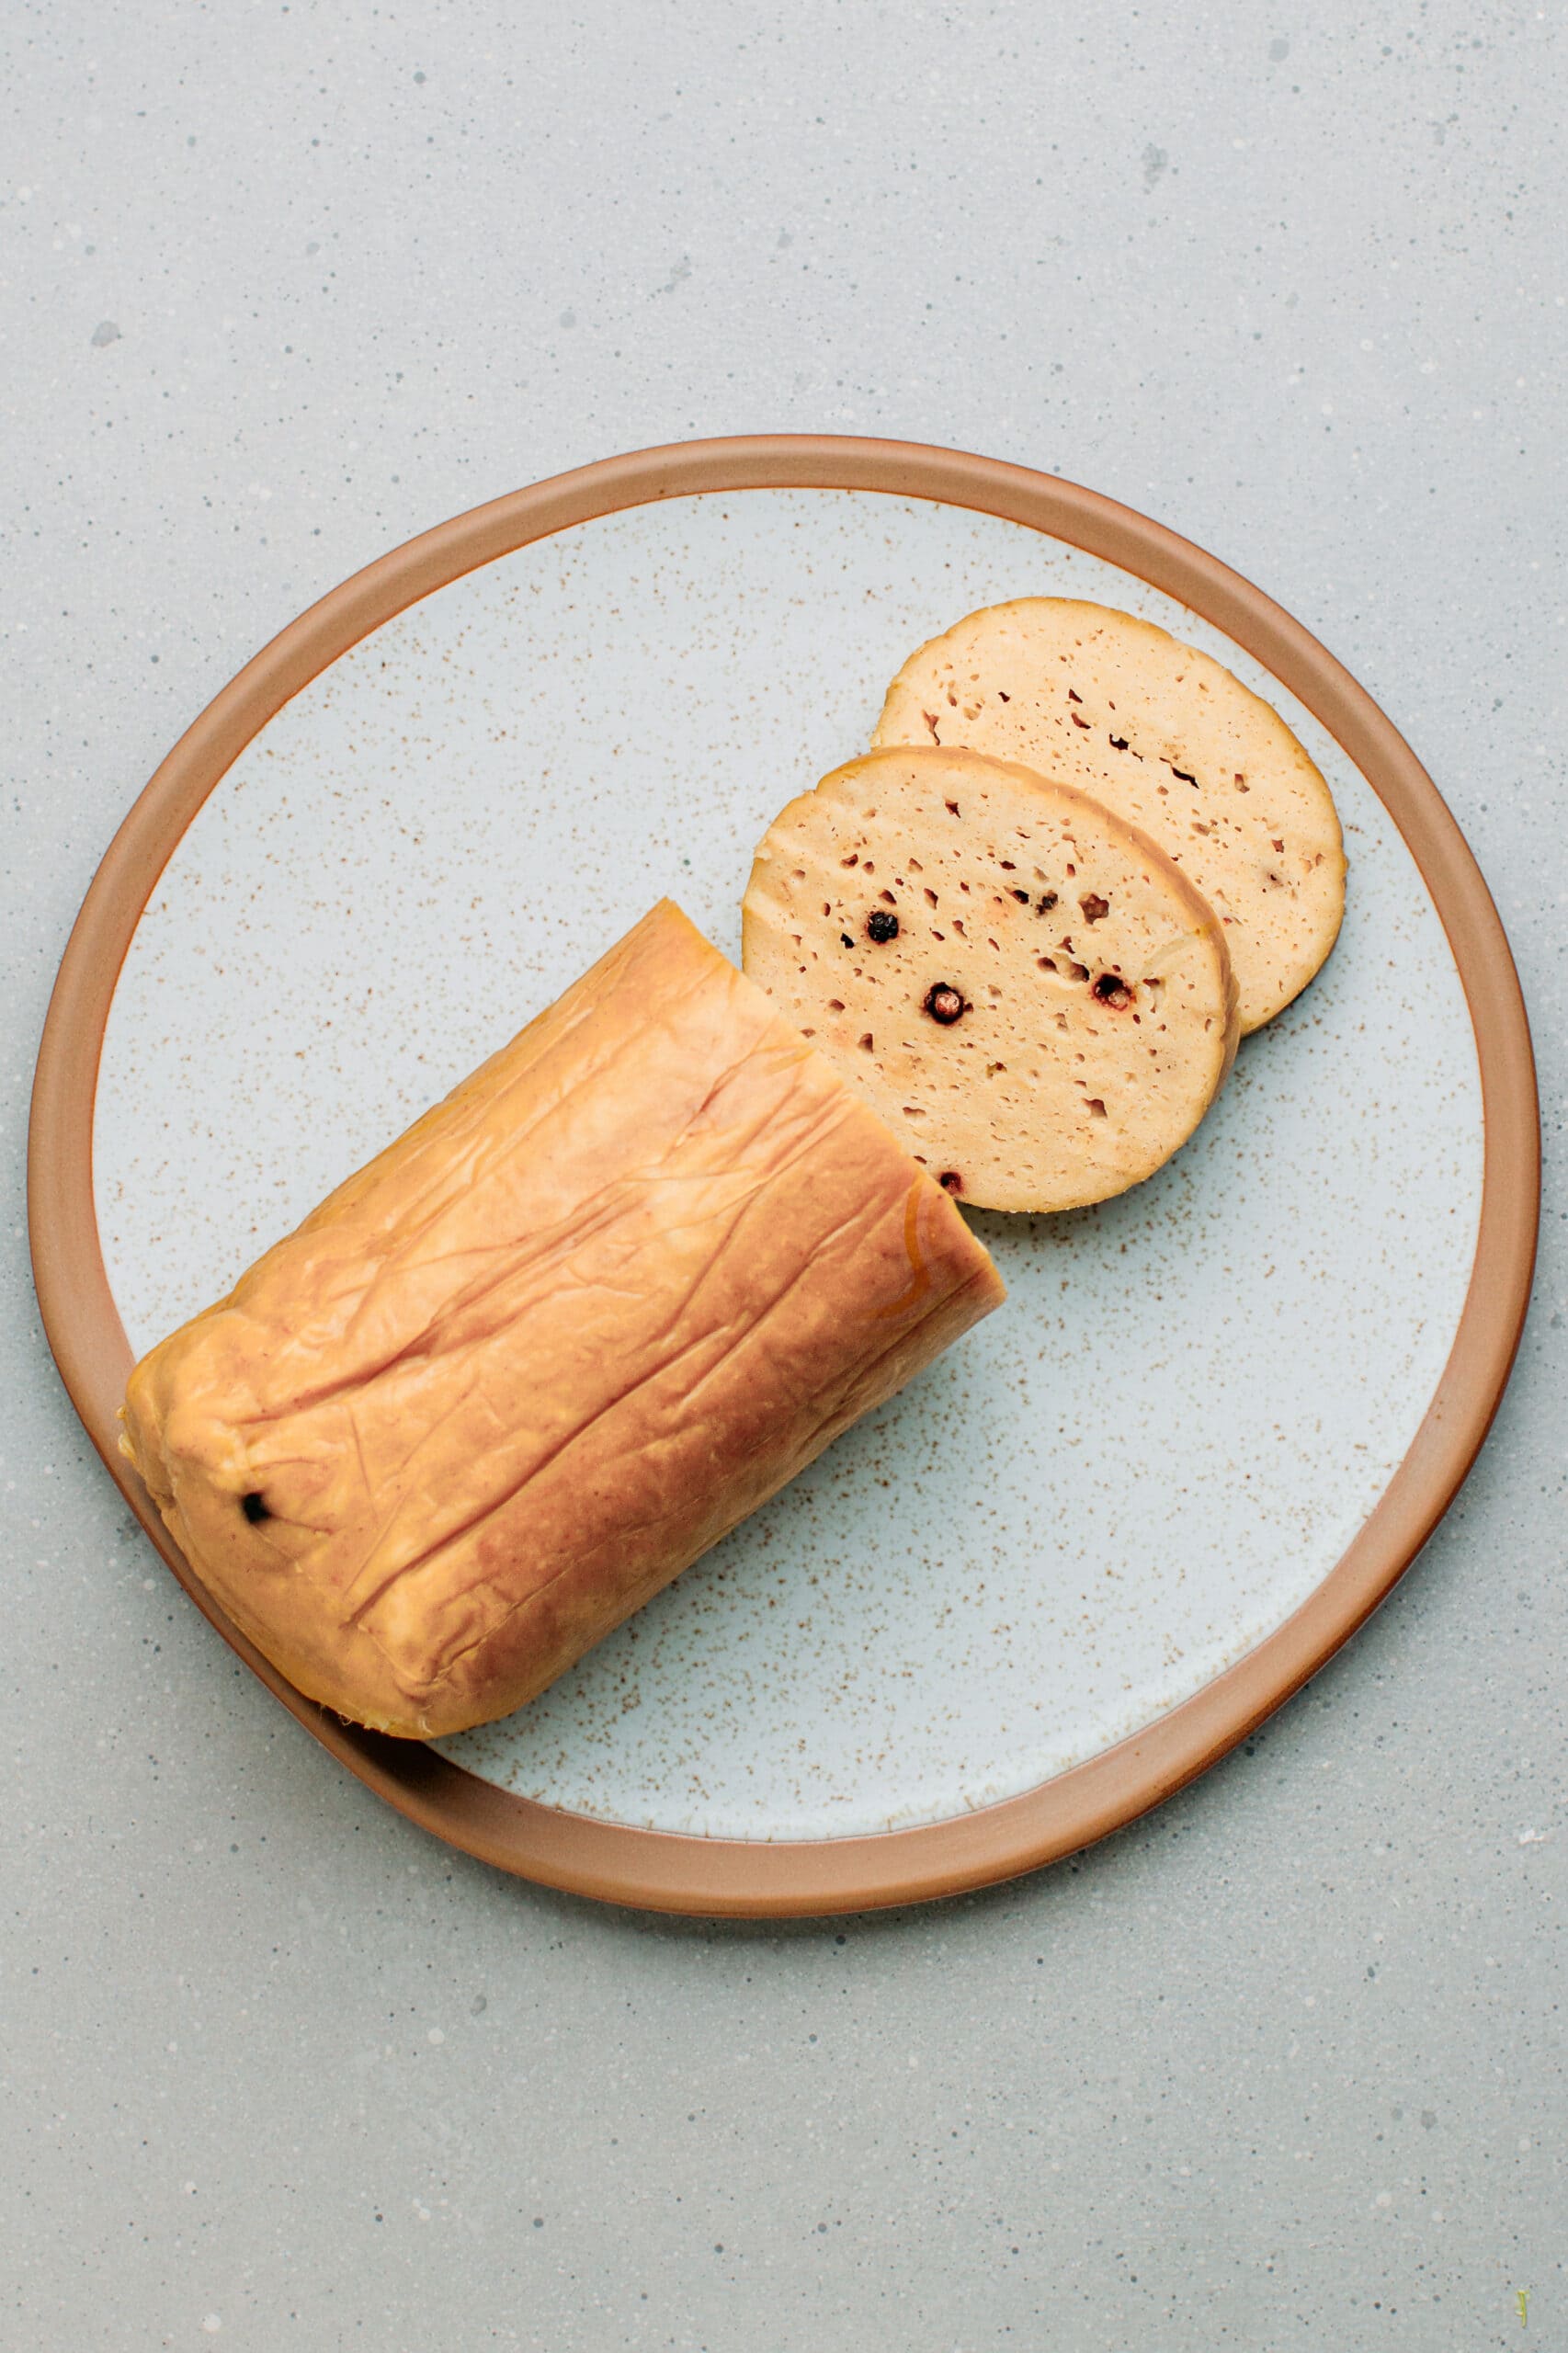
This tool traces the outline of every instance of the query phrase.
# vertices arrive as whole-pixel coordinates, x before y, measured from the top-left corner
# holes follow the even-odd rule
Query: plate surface
[[[1192,1145],[1154,1179],[1099,1211],[1054,1218],[974,1216],[1010,1288],[1009,1308],[856,1431],[536,1703],[504,1723],[441,1745],[469,1769],[550,1803],[662,1830],[794,1839],[934,1821],[1018,1793],[1144,1726],[1275,1629],[1334,1565],[1402,1461],[1434,1392],[1461,1313],[1479,1220],[1483,1160],[1479,1071],[1461,985],[1437,915],[1389,813],[1324,731],[1231,642],[1126,574],[999,518],[878,494],[778,489],[632,508],[518,551],[428,597],[369,636],[298,695],[247,746],[180,841],[138,926],[108,1017],[94,1128],[97,1213],[111,1290],[137,1354],[229,1289],[246,1263],[523,1025],[665,891],[732,956],[753,848],[781,804],[864,744],[903,654],[975,606],[1040,590],[1129,606],[1202,643],[1285,709],[1335,791],[1354,873],[1346,931],[1318,985],[1255,1041]]]
[[[845,455],[836,484],[737,463],[619,504],[615,461],[580,515],[395,608],[391,578],[317,676],[280,674],[168,789],[117,981],[101,975],[91,1209],[108,1295],[136,1354],[228,1288],[245,1263],[539,1009],[668,892],[724,950],[738,954],[739,904],[755,844],[781,802],[866,744],[883,690],[909,650],[975,606],[1025,594],[1065,594],[1122,606],[1214,654],[1283,712],[1331,780],[1350,854],[1348,912],[1324,973],[1277,1024],[1244,1044],[1231,1085],[1196,1138],[1159,1176],[1119,1201],[1059,1219],[975,1216],[1012,1296],[1007,1305],[538,1701],[428,1753],[347,1733],[293,1703],[433,1827],[526,1870],[633,1900],[800,1910],[894,1898],[1000,1876],[1152,1803],[1290,1690],[1379,1597],[1442,1510],[1500,1393],[1534,1233],[1528,1044],[1510,971],[1483,1015],[1474,971],[1502,942],[1495,917],[1437,795],[1347,680],[1264,599],[1157,529],[1101,501],[961,459],[1004,493],[1009,477],[1063,503],[1043,529],[1021,493],[979,512],[971,477],[885,483]],[[1510,1269],[1487,1335],[1460,1331],[1487,1224]],[[1499,1105],[1519,1133],[1500,1173]]]

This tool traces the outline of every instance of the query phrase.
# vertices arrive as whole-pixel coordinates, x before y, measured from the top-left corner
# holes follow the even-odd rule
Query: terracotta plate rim
[[[949,1895],[1008,1878],[1077,1850],[1154,1806],[1217,1760],[1306,1681],[1385,1597],[1441,1518],[1473,1462],[1506,1384],[1528,1302],[1539,1217],[1540,1131],[1526,1009],[1502,925],[1471,852],[1430,779],[1381,709],[1313,637],[1248,580],[1163,526],[1089,489],[1007,462],[925,445],[846,437],[755,435],[658,447],[602,460],[496,499],[420,535],[353,575],[295,620],[244,668],[180,738],[124,820],[88,891],[62,961],[42,1035],[33,1089],[28,1153],[29,1242],[43,1324],[69,1395],[123,1495],[186,1590],[234,1650],[314,1737],[371,1790],[449,1844],[515,1874],[602,1901],[700,1915],[827,1915]],[[1436,1394],[1404,1459],[1358,1536],[1306,1602],[1247,1655],[1141,1732],[1027,1792],[950,1820],[878,1834],[805,1841],[727,1840],[619,1825],[549,1807],[487,1784],[426,1746],[363,1732],[301,1697],[237,1630],[195,1580],[117,1443],[117,1413],[132,1357],[109,1290],[96,1222],[91,1148],[97,1072],[109,1006],[138,919],[184,832],[240,752],[288,700],[364,636],[434,590],[529,542],[590,519],[670,497],[763,488],[814,488],[881,493],[975,509],[1031,528],[1120,567],[1190,607],[1246,649],[1325,726],[1380,795],[1415,859],[1453,949],[1475,1032],[1484,1120],[1483,1188],[1476,1252],[1460,1325]]]

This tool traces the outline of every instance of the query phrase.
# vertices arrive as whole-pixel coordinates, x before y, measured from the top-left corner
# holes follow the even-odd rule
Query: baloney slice
[[[953,1194],[971,1204],[1009,1211],[1057,1211],[1112,1197],[1153,1174],[1191,1134],[1222,1083],[1237,1042],[1234,990],[1224,939],[1210,908],[1167,858],[1136,830],[1084,796],[1028,770],[966,751],[913,747],[872,752],[838,769],[783,810],[758,848],[744,905],[744,967]]]
[[[1219,664],[1151,623],[1101,605],[1056,598],[1026,598],[976,611],[912,655],[892,685],[872,743],[960,745],[1030,766],[1090,794],[1146,832],[1196,885],[1221,918],[1234,967],[1243,1033],[1267,1023],[1307,984],[1333,948],[1344,908],[1345,862],[1339,822],[1324,779],[1277,712]]]

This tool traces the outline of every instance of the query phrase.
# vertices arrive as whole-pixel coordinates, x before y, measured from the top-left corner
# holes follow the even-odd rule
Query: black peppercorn
[[[923,1002],[923,1009],[941,1026],[952,1026],[969,1007],[960,991],[949,983],[937,982],[931,986]]]

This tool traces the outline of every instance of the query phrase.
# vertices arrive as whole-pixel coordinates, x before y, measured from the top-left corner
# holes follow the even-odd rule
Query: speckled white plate
[[[856,1848],[1001,1808],[1131,1745],[1280,1635],[1346,1561],[1426,1426],[1467,1307],[1487,1190],[1482,1067],[1460,951],[1366,747],[1268,667],[1222,597],[1198,600],[1012,515],[879,486],[685,488],[533,536],[389,613],[267,711],[175,826],[108,1002],[91,1136],[94,1205],[108,1291],[136,1354],[226,1290],[247,1262],[536,1012],[665,892],[732,956],[753,847],[781,803],[867,742],[888,680],[912,648],[979,604],[1044,592],[1100,600],[1151,618],[1221,660],[1283,712],[1333,785],[1351,859],[1347,919],[1331,964],[1301,1000],[1243,1048],[1232,1083],[1192,1143],[1157,1177],[1114,1204],[1057,1219],[974,1215],[1009,1284],[1010,1303],[524,1711],[438,1747],[466,1775],[574,1820],[763,1849]]]

